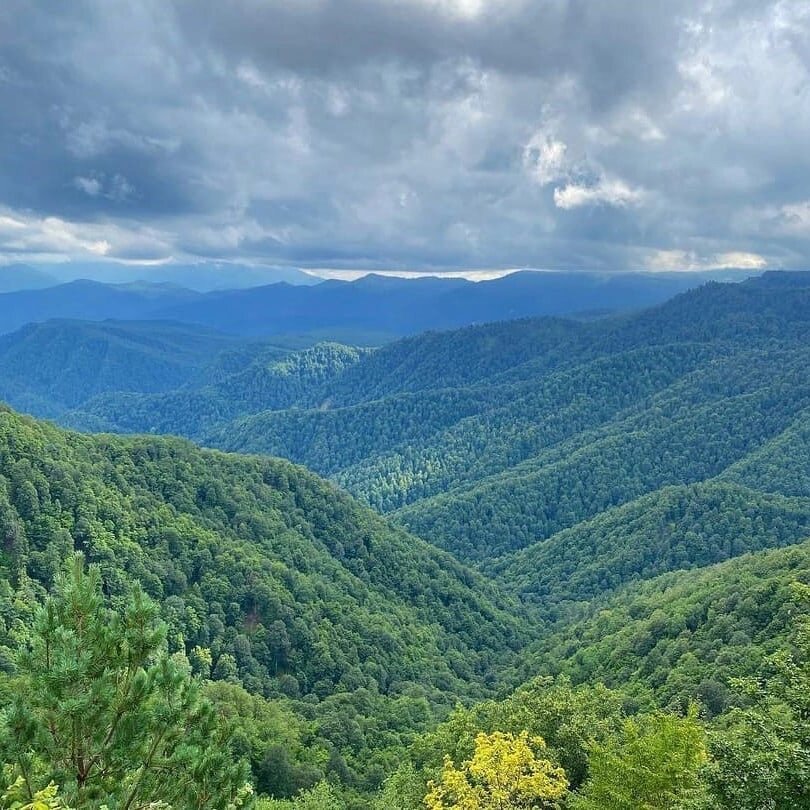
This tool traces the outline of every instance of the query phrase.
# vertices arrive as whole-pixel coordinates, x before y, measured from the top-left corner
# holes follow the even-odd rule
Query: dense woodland
[[[262,810],[737,810],[810,809],[810,349],[810,278],[768,273],[741,285],[709,284],[647,311],[592,320],[532,319],[417,335],[372,350],[303,338],[246,340],[192,327],[64,322],[29,327],[0,345],[2,382],[21,404],[84,430],[179,434],[222,449],[202,449],[184,438],[76,434],[7,409],[0,412],[0,692],[1,807],[15,808],[258,808]],[[25,377],[49,345],[59,352]]]

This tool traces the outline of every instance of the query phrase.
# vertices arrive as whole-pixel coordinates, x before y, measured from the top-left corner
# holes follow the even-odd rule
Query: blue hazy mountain
[[[408,279],[370,274],[354,282],[328,281],[309,288],[280,284],[251,289],[210,293],[165,309],[160,316],[167,319],[204,324],[226,332],[250,335],[262,335],[329,328],[350,328],[384,331],[396,336],[418,333],[425,330],[454,328],[474,323],[548,315],[589,315],[636,309],[656,304],[704,282],[706,277],[695,274],[629,274],[607,275],[523,271],[490,281],[473,282],[462,279],[432,278]]]
[[[346,332],[371,332],[392,338],[433,329],[445,329],[491,321],[553,315],[589,317],[655,305],[704,282],[707,276],[696,274],[620,274],[554,273],[523,271],[490,281],[476,282],[455,278],[432,278],[407,279],[371,274],[353,282],[332,280],[308,286],[283,282],[249,288],[200,292],[173,283],[145,281],[114,285],[83,279],[44,289],[0,294],[0,332],[10,332],[29,322],[41,322],[52,318],[152,320],[167,320],[197,324],[233,334],[253,336],[320,332],[325,339]],[[183,278],[197,269],[176,270]]]
[[[170,284],[135,283],[115,285],[86,280],[79,280],[38,290],[24,290],[0,294],[0,333],[12,332],[29,323],[40,322],[55,318],[66,318],[96,321],[109,319],[136,320],[153,319],[155,311],[189,302],[201,294]]]
[[[0,293],[22,290],[39,289],[56,285],[60,282],[57,278],[44,270],[24,264],[12,264],[8,265],[0,265]]]
[[[82,279],[112,284],[119,284],[136,282],[169,283],[200,292],[207,292],[229,289],[242,289],[284,282],[295,285],[311,285],[319,283],[320,279],[295,268],[208,261],[192,263],[173,263],[157,265],[106,261],[102,262],[71,262],[45,266],[41,269],[62,283]]]

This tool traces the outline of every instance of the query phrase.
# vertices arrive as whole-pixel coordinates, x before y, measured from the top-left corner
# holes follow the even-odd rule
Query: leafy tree
[[[440,769],[445,755],[458,762],[472,757],[477,734],[498,731],[517,735],[525,731],[532,737],[542,738],[556,763],[562,766],[572,789],[577,788],[585,779],[590,748],[594,743],[608,739],[621,725],[622,694],[598,684],[573,686],[569,679],[540,676],[524,684],[503,700],[482,702],[470,707],[458,707],[435,729],[421,736],[412,747],[414,762],[426,773],[431,775]]]
[[[701,770],[707,760],[704,733],[693,707],[687,716],[682,718],[669,714],[661,713],[626,719],[620,737],[593,746],[589,764],[590,776],[579,795],[575,796],[571,806],[577,810],[673,810],[687,807],[689,802],[699,802],[702,793]]]
[[[23,777],[18,777],[15,781],[2,796],[2,805],[5,810],[72,810],[63,801],[59,794],[58,786],[52,783],[37,792],[32,796],[28,795],[26,783]]]
[[[335,788],[327,782],[323,781],[312,788],[301,792],[292,800],[281,800],[263,799],[258,802],[256,810],[345,810],[345,806]]]
[[[711,734],[712,750],[717,763],[711,772],[712,786],[720,805],[731,810],[797,810],[810,807],[810,619],[802,614],[795,622],[793,642],[795,651],[782,650],[770,659],[775,672],[763,686],[752,679],[738,682],[752,704],[748,708],[733,710],[722,726]],[[799,603],[810,606],[810,586],[795,583],[794,593]]]
[[[98,567],[85,568],[82,554],[76,554],[69,569],[57,579],[54,594],[37,613],[30,641],[18,657],[17,693],[3,720],[2,739],[5,758],[15,766],[30,801],[51,782],[61,785],[67,802],[85,808],[107,807],[123,810],[148,807],[152,802],[165,802],[183,807],[217,810],[235,805],[246,776],[242,765],[234,762],[227,737],[186,671],[164,653],[165,627],[157,621],[157,607],[136,588],[118,611],[105,606]]]
[[[540,738],[530,738],[527,732],[516,735],[494,732],[490,734],[481,733],[476,738],[474,755],[458,768],[447,757],[439,782],[431,782],[425,801],[428,810],[519,810],[523,808],[554,808],[567,792],[568,783],[563,770],[544,757],[546,750],[544,741]]]
[[[422,805],[422,800],[426,792],[424,780],[409,761],[401,766],[386,779],[379,793],[373,803],[374,810],[414,810]]]

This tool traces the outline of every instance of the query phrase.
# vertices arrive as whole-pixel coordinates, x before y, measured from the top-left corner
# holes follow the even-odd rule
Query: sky
[[[810,268],[810,0],[228,0],[69,0],[2,0],[0,12],[0,262],[102,259],[137,261],[205,260],[254,262],[335,271],[365,269],[496,272],[499,268],[701,270],[716,268]]]

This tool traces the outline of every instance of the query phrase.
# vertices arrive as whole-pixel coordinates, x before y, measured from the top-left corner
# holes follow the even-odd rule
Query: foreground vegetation
[[[458,709],[439,727],[416,738],[370,803],[380,810],[505,810],[523,808],[570,808],[574,810],[630,810],[634,808],[779,808],[810,807],[810,737],[806,722],[810,689],[810,620],[804,611],[793,620],[792,649],[782,649],[769,658],[767,680],[735,681],[739,704],[709,725],[701,717],[701,706],[691,702],[668,711],[631,709],[624,694],[597,684],[574,687],[568,679],[535,678],[504,700]],[[19,627],[13,668],[0,679],[6,705],[0,729],[3,807],[33,810],[67,810],[71,808],[191,808],[225,810],[254,806],[268,810],[342,810],[350,805],[335,782],[322,781],[289,800],[255,798],[243,734],[258,727],[248,717],[235,718],[211,700],[184,652],[168,655],[167,630],[151,600],[137,586],[112,609],[102,595],[100,568],[86,569],[83,556],[76,553],[56,580],[53,594],[35,612],[31,628]],[[800,605],[810,605],[810,586],[793,586],[793,600]]]

